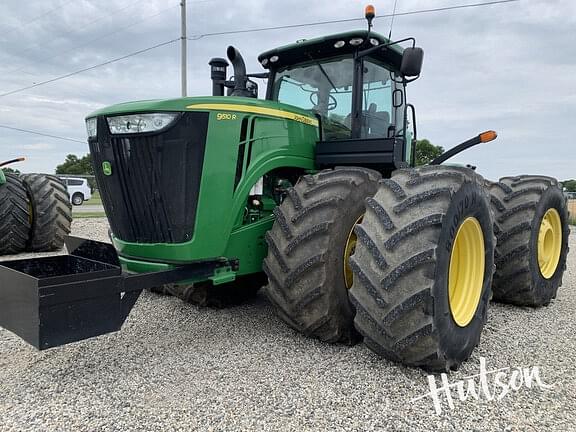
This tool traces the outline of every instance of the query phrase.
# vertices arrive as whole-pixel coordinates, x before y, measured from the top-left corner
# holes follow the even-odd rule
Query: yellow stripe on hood
[[[186,109],[197,110],[215,110],[228,111],[243,112],[259,114],[275,117],[289,119],[309,125],[318,127],[319,123],[318,119],[304,115],[296,114],[292,112],[270,108],[236,104],[230,104],[206,103],[204,104],[196,104],[187,106]]]

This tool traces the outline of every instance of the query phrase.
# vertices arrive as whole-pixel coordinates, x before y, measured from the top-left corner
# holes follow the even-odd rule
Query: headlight
[[[86,127],[88,138],[93,138],[97,136],[97,119],[98,118],[94,117],[86,120]]]
[[[157,131],[166,127],[173,123],[179,115],[179,113],[147,113],[143,114],[137,114],[106,117],[111,134],[141,133]]]

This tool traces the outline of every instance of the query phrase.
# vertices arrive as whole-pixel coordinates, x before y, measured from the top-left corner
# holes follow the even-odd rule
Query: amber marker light
[[[365,18],[368,19],[373,19],[375,16],[375,9],[373,5],[367,5],[365,9]]]
[[[481,133],[479,136],[482,143],[486,143],[492,141],[497,138],[497,134],[495,131],[491,130]]]

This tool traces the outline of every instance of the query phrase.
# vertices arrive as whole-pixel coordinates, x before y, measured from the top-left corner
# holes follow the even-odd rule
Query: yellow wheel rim
[[[452,316],[457,325],[464,328],[471,322],[476,312],[482,293],[485,265],[485,249],[483,231],[477,219],[473,217],[467,217],[459,227],[454,241],[450,258],[448,291],[449,289],[449,305]]]
[[[550,208],[544,215],[540,225],[538,237],[538,262],[541,274],[544,278],[548,279],[552,277],[556,270],[560,259],[562,239],[562,229],[560,215],[556,209]]]
[[[357,240],[357,236],[354,232],[354,227],[362,221],[363,215],[361,215],[356,221],[353,225],[349,232],[345,246],[344,251],[344,258],[343,267],[345,283],[346,288],[349,289],[352,287],[353,279],[353,273],[349,264],[349,259],[351,255],[355,252]]]

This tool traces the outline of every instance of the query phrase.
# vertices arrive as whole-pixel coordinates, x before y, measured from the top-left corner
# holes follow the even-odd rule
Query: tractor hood
[[[193,97],[162,100],[147,100],[123,103],[105,107],[89,114],[86,118],[90,118],[103,115],[116,115],[132,113],[167,111],[175,112],[196,111],[224,111],[249,112],[266,116],[287,118],[312,125],[318,125],[318,121],[312,112],[291,105],[265,100],[242,97],[210,97]]]
[[[200,206],[202,182],[231,182],[224,190],[233,192],[235,177],[229,174],[238,170],[239,148],[247,147],[246,155],[257,155],[262,144],[273,154],[288,157],[294,154],[301,157],[305,166],[312,163],[312,146],[318,136],[318,120],[311,112],[280,103],[243,97],[193,97],[168,100],[151,100],[118,104],[91,113],[87,118],[90,152],[93,158],[96,178],[114,238],[125,243],[150,245],[159,244],[171,245],[191,242],[196,232],[196,215]],[[144,114],[169,113],[177,115],[159,116],[160,126],[144,130],[130,129],[130,125],[158,125],[151,121],[137,121],[130,118],[144,118]],[[307,145],[290,147],[289,133],[301,142],[306,140]],[[180,254],[173,259],[185,261],[185,257]],[[243,212],[245,200],[235,215]],[[204,171],[205,158],[210,161]]]

